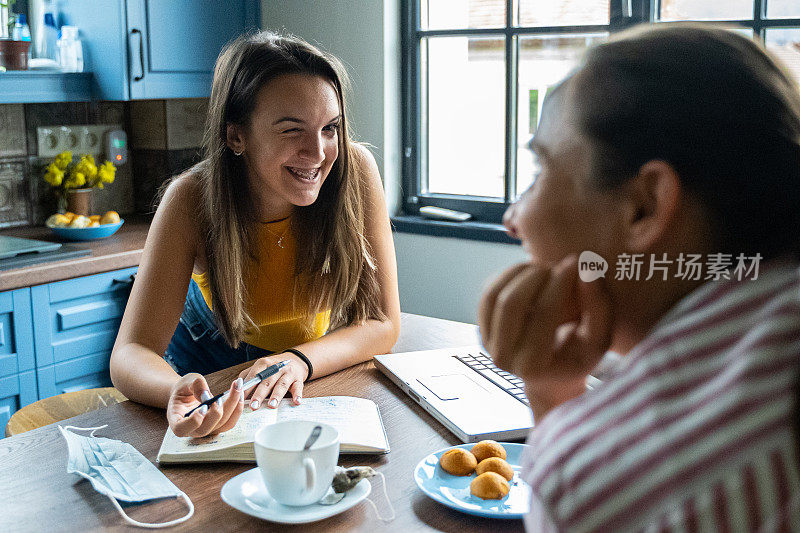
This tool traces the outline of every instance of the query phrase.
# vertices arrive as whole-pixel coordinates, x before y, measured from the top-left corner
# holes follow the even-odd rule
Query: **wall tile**
[[[124,128],[126,124],[126,111],[127,105],[123,102],[99,101],[87,102],[87,124],[118,124]]]
[[[133,168],[129,159],[129,162],[117,168],[115,180],[112,184],[106,184],[102,190],[96,189],[94,195],[92,208],[95,214],[101,214],[109,210],[114,210],[123,215],[135,212],[135,207],[133,185]]]
[[[29,201],[25,183],[25,158],[3,160],[0,164],[0,227],[20,225],[27,223],[29,219]]]
[[[167,131],[164,100],[143,100],[130,102],[130,120],[129,145],[131,149],[148,150],[165,150],[167,146]]]
[[[171,175],[178,175],[189,169],[197,163],[201,161],[202,157],[201,150],[198,148],[188,148],[190,149],[178,150],[172,150],[168,152],[168,167]]]
[[[180,150],[199,147],[202,143],[208,104],[208,98],[196,98],[192,99],[174,99],[165,101],[165,108],[167,135],[167,149],[172,150]]]
[[[155,201],[159,190],[164,183],[172,177],[180,174],[201,160],[201,154],[197,148],[192,149],[168,151],[164,150],[132,150],[134,201],[136,212],[141,213],[152,213],[155,209]]]
[[[0,157],[18,157],[27,155],[26,144],[24,106],[23,104],[4,104],[0,106]]]
[[[134,201],[136,213],[149,213],[154,212],[153,202],[160,186],[170,175],[168,168],[168,153],[164,150],[147,150],[135,149],[131,152],[133,172],[133,187],[135,192]]]
[[[50,185],[45,182],[43,178],[45,168],[49,163],[51,159],[41,159],[34,157],[28,157],[29,164],[26,179],[28,186],[29,195],[31,207],[31,223],[36,225],[43,224],[47,217],[56,212],[58,208],[58,201]]]

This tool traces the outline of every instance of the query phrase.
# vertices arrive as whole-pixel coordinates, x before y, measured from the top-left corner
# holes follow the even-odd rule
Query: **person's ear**
[[[228,123],[226,127],[226,144],[235,154],[240,155],[244,152],[245,148],[244,136],[240,125]]]
[[[682,188],[678,174],[670,164],[659,160],[652,160],[641,166],[637,174],[628,184],[628,203],[626,237],[627,248],[638,253],[644,253],[652,250],[657,243],[663,240],[675,222],[682,195]]]

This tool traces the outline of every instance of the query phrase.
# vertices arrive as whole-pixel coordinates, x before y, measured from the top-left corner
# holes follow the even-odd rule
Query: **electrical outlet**
[[[121,125],[75,125],[71,126],[45,126],[37,128],[38,157],[52,157],[66,150],[72,151],[74,155],[83,154],[90,154],[96,157],[103,155],[104,149],[103,139],[105,134],[110,131],[121,129]]]

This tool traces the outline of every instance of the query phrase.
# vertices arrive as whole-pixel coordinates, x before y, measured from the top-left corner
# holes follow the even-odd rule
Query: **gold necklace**
[[[278,234],[273,231],[267,226],[265,225],[264,227],[269,233],[278,238],[276,244],[278,247],[283,249],[284,247],[282,243],[284,237],[289,227],[289,225],[286,226],[281,234]]]

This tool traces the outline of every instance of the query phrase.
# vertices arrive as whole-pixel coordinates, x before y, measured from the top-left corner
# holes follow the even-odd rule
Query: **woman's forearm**
[[[151,350],[139,344],[133,343],[128,343],[114,350],[111,359],[111,376],[114,386],[126,397],[137,402],[165,409],[169,400],[171,388],[180,377],[164,359]]]
[[[330,374],[347,367],[369,360],[375,355],[388,352],[398,339],[400,325],[398,319],[376,320],[369,320],[362,324],[344,327],[334,331],[316,340],[297,346],[312,362],[314,368],[313,373],[314,378]]]

